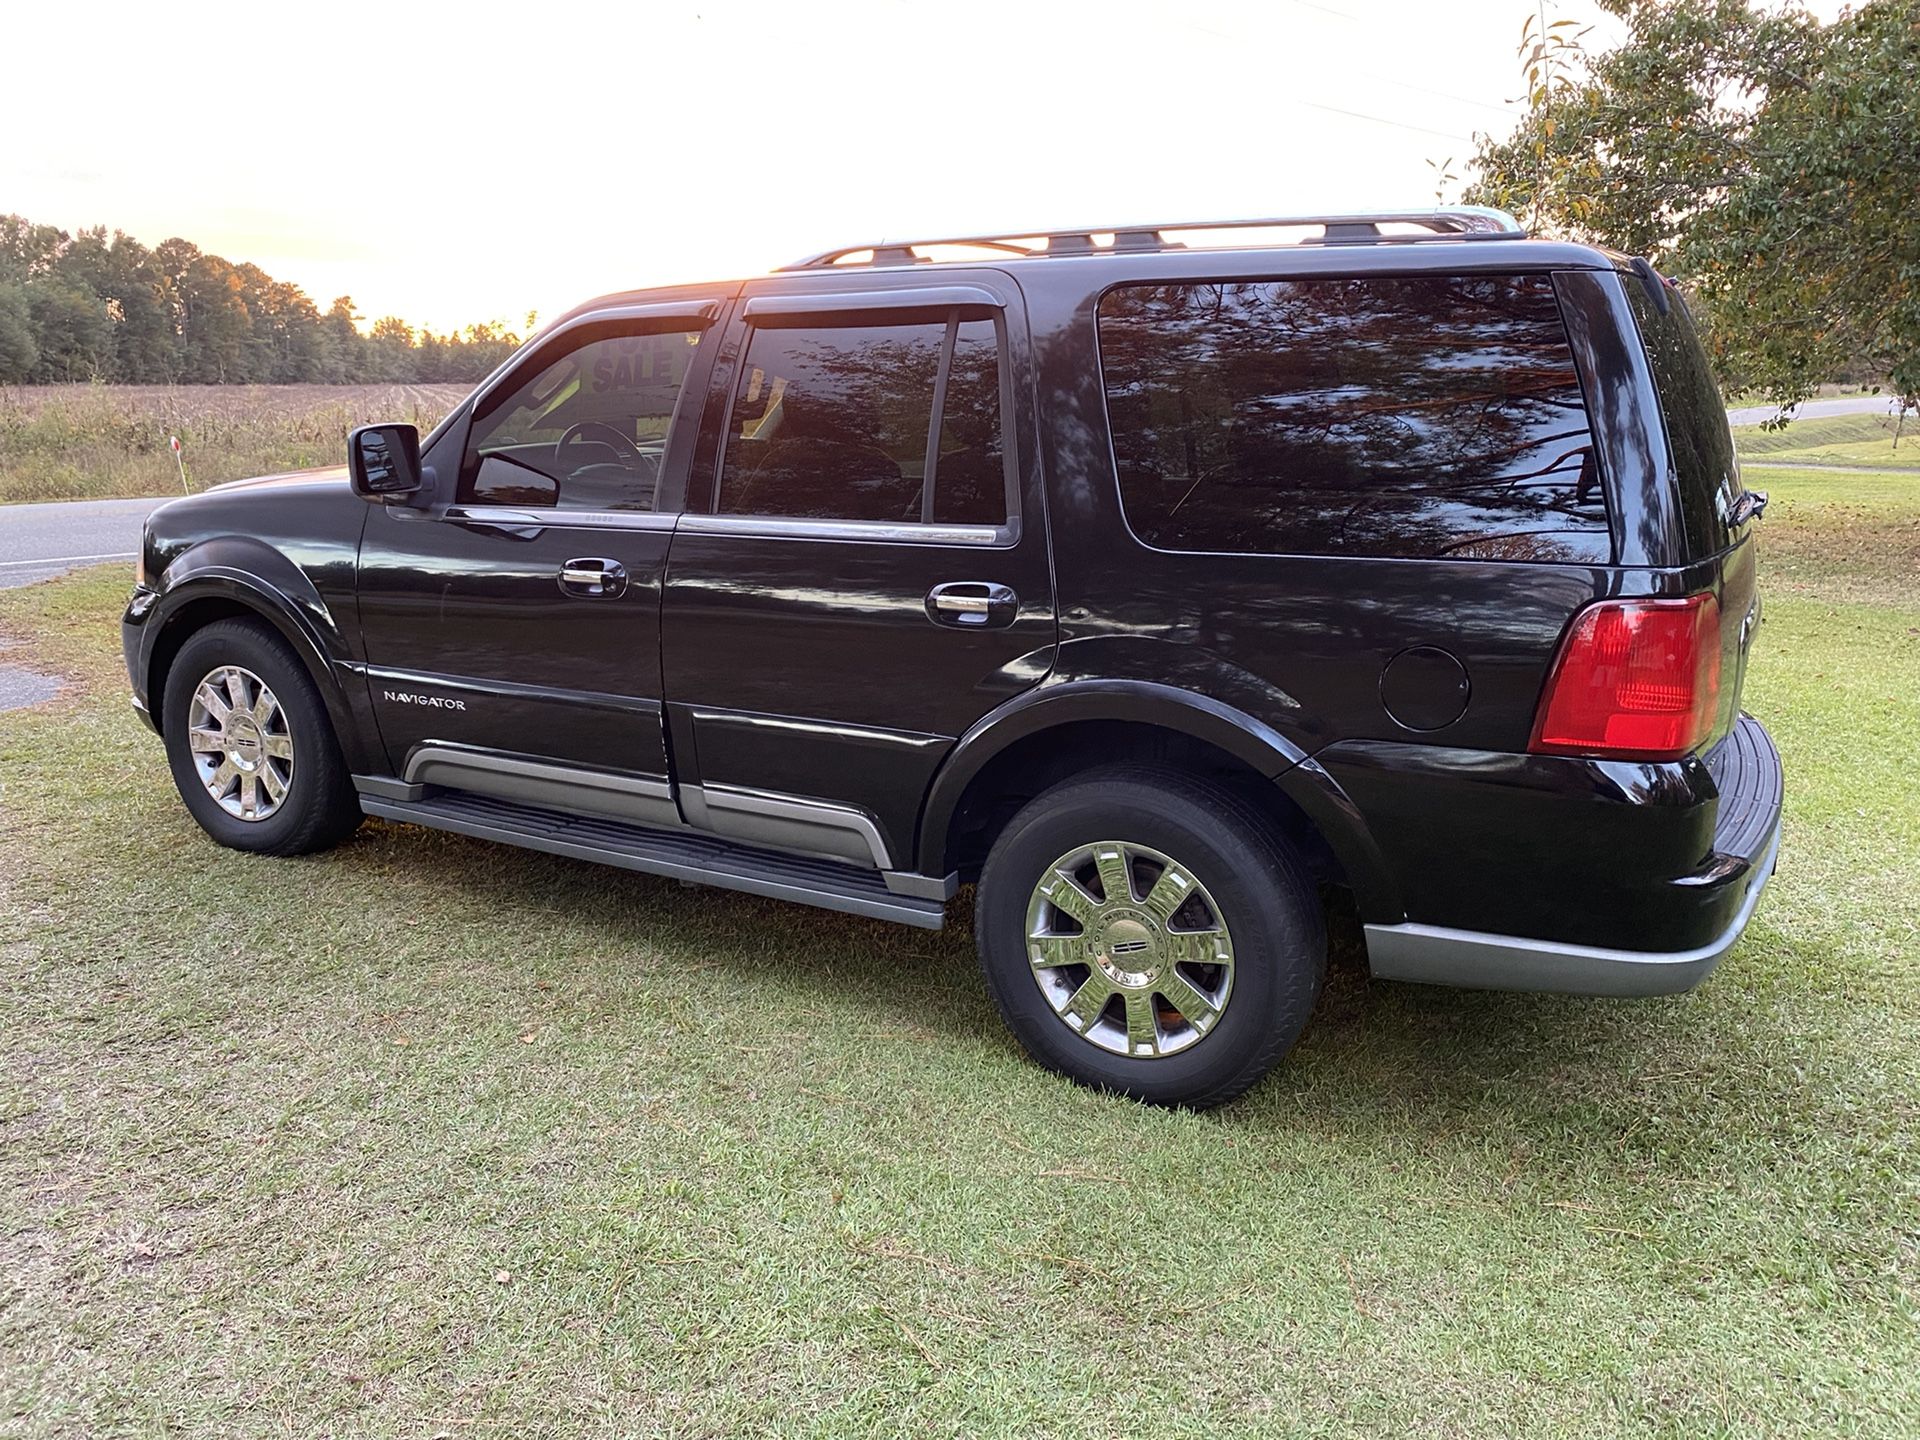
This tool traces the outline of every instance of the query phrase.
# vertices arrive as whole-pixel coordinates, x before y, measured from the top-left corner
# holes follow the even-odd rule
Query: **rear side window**
[[[1639,275],[1627,275],[1622,281],[1641,334],[1655,384],[1681,497],[1681,514],[1694,554],[1712,553],[1725,546],[1730,538],[1724,516],[1742,486],[1723,399],[1683,296],[1675,289],[1664,290],[1665,313]]]
[[[1612,550],[1605,502],[1584,400],[1550,279],[1533,276],[1374,278],[1125,286],[1103,296],[1097,316],[1104,382],[1123,505],[1131,528],[1148,544],[1170,550],[1606,563]]]
[[[991,319],[963,319],[957,314],[911,323],[811,324],[803,328],[756,328],[750,335],[735,388],[716,501],[719,514],[880,522],[999,525],[1008,517],[1002,428],[1002,351],[998,326]]]

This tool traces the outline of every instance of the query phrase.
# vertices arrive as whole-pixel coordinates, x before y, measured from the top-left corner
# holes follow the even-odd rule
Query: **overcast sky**
[[[815,0],[415,7],[399,4],[34,5],[12,15],[0,108],[0,209],[71,229],[103,222],[151,244],[174,234],[302,285],[321,307],[346,292],[368,318],[391,312],[435,327],[556,312],[603,290],[763,271],[819,248],[881,238],[1149,219],[1204,218],[1431,203],[1436,160],[1464,161],[1476,131],[1505,132],[1515,114],[1523,0],[1185,0],[1170,4],[837,3]],[[1567,0],[1553,14],[1593,19],[1589,0]]]

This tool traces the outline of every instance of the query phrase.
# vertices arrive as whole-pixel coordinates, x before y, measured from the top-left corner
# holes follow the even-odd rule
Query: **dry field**
[[[467,393],[464,385],[373,384],[369,385],[153,386],[84,385],[0,388],[0,502],[92,498],[179,493],[181,480],[168,439],[178,436],[189,485],[194,489],[243,476],[343,462],[346,431],[357,425],[379,421],[410,421],[426,429]]]

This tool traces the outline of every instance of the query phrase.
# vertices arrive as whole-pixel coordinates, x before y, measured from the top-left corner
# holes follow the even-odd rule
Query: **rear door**
[[[935,282],[920,275],[780,276],[747,286],[720,349],[687,508],[672,544],[662,606],[663,678],[682,810],[689,821],[722,834],[889,868],[910,867],[918,810],[932,774],[957,737],[982,716],[1047,673],[1055,638],[1054,606],[1033,430],[1026,323],[1017,287],[1001,272],[943,270]]]

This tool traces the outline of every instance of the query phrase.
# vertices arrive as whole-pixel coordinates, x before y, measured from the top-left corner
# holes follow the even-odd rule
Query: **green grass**
[[[1763,606],[1787,597],[1867,602],[1911,610],[1920,609],[1920,478],[1901,474],[1776,468],[1750,463],[1742,467],[1745,484],[1769,493],[1769,505],[1759,530],[1766,580]]]
[[[206,843],[172,794],[157,743],[126,712],[113,625],[127,576],[98,572],[0,596],[0,623],[73,681],[63,699],[0,719],[0,1429],[8,1435],[969,1435],[1912,1436],[1920,1409],[1920,822],[1911,763],[1920,750],[1920,582],[1875,558],[1913,513],[1903,481],[1779,471],[1766,524],[1768,608],[1746,693],[1785,754],[1791,789],[1781,871],[1742,946],[1694,996],[1644,1003],[1461,993],[1369,982],[1347,949],[1301,1047],[1245,1100],[1209,1115],[1158,1112],[1075,1089],[1022,1061],[981,990],[964,921],[935,936],[381,824],[308,861],[256,861]]]
[[[1861,414],[1821,418],[1795,419],[1781,430],[1766,430],[1757,425],[1734,427],[1735,444],[1744,464],[1789,463],[1799,465],[1836,465],[1901,470],[1920,470],[1920,417],[1909,413],[1903,427],[1891,416]]]

